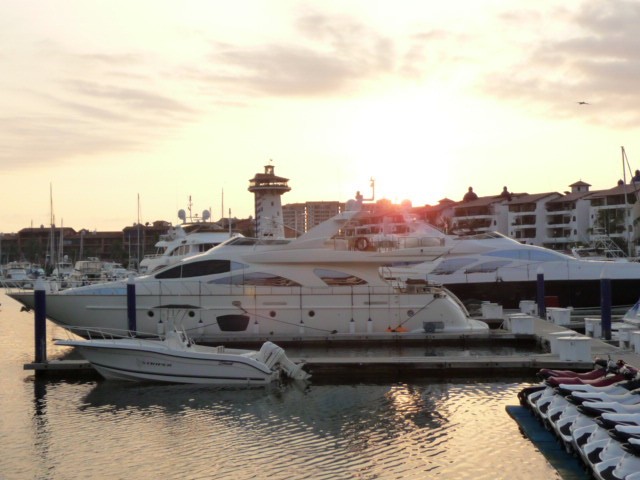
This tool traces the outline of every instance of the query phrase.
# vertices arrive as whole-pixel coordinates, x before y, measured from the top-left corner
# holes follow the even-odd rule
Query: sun
[[[459,140],[454,119],[444,114],[442,100],[434,96],[424,95],[395,94],[359,102],[351,113],[346,147],[354,167],[365,176],[375,178],[376,199],[385,198],[398,202],[408,199],[415,205],[433,204],[444,197],[451,182],[451,159]]]

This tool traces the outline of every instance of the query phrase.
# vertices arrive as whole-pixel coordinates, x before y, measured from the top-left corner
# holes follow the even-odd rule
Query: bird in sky
[[[589,103],[585,101],[578,101],[577,103],[580,105],[589,105]]]

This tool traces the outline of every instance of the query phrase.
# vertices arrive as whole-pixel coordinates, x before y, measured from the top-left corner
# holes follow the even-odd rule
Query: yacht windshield
[[[437,275],[447,275],[452,274],[458,270],[477,261],[477,259],[471,258],[455,258],[453,259],[446,259],[439,263],[430,273]]]
[[[203,260],[184,263],[171,267],[161,271],[155,275],[155,279],[167,279],[186,278],[204,276],[225,273],[243,267],[241,263],[233,262],[226,260]]]
[[[474,266],[467,269],[465,271],[466,274],[477,273],[487,273],[494,272],[503,267],[513,262],[503,260],[502,261],[498,260],[498,261],[485,262]]]
[[[262,239],[247,237],[236,237],[224,242],[225,246],[233,245],[234,246],[243,246],[266,245],[282,245],[290,243],[292,241],[289,239]]]
[[[565,261],[569,256],[549,250],[545,250],[534,248],[519,248],[521,249],[505,250],[499,250],[485,253],[486,256],[490,256],[518,260],[524,260],[537,262],[560,261]]]

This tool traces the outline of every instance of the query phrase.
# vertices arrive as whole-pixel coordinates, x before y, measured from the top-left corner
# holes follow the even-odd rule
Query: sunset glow
[[[78,229],[118,230],[136,221],[177,220],[176,213],[191,196],[196,210],[211,209],[217,220],[223,213],[242,218],[254,214],[247,181],[272,160],[277,174],[290,179],[291,190],[282,203],[351,199],[357,190],[370,194],[369,179],[375,177],[376,199],[411,200],[414,205],[433,204],[445,197],[459,201],[469,185],[480,195],[498,194],[505,184],[512,192],[564,192],[573,181],[584,180],[595,189],[612,187],[623,175],[619,148],[624,145],[632,170],[640,166],[639,109],[636,26],[640,20],[640,5],[634,2],[516,2],[426,1],[378,2],[373,9],[369,2],[271,3],[242,0],[238,2],[190,1],[179,5],[169,2],[5,1],[2,7],[2,51],[0,154],[2,173],[0,233],[49,223],[51,186],[56,222]]]

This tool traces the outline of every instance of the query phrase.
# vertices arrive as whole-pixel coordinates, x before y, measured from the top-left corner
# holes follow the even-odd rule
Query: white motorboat
[[[116,380],[227,385],[266,385],[277,379],[282,374],[296,380],[306,380],[311,376],[303,370],[301,364],[296,364],[287,358],[283,349],[270,342],[265,342],[259,351],[230,349],[223,346],[211,347],[195,344],[183,329],[172,325],[166,335],[154,339],[118,336],[108,333],[104,330],[71,329],[88,339],[55,340],[57,345],[75,347],[86,360],[106,379]]]
[[[71,274],[73,274],[74,266],[65,255],[65,258],[57,263],[51,274],[51,278],[62,282],[68,279]]]
[[[536,300],[538,273],[544,274],[546,296],[555,298],[558,304],[549,306],[572,307],[576,309],[600,309],[600,289],[602,277],[611,280],[612,306],[627,308],[636,302],[640,288],[640,263],[627,261],[619,262],[590,260],[578,258],[538,246],[523,244],[496,232],[467,236],[448,236],[445,243],[451,246],[451,253],[438,261],[394,270],[391,275],[396,278],[420,277],[429,281],[443,284],[465,303],[477,303],[489,301],[501,304],[505,308],[518,308],[519,302],[524,299]]]
[[[121,263],[109,261],[102,261],[102,278],[108,281],[120,280],[127,279],[132,275],[137,275],[137,272],[132,271],[125,268]]]
[[[80,286],[103,281],[106,279],[103,277],[102,263],[97,257],[89,257],[84,260],[79,260],[75,262],[73,270],[68,278],[68,284],[72,286]]]
[[[445,288],[419,280],[388,282],[380,272],[400,262],[420,263],[437,259],[449,251],[442,238],[432,236],[424,223],[398,208],[374,205],[372,209],[358,208],[356,201],[350,201],[348,209],[294,240],[275,239],[233,238],[202,254],[191,257],[153,273],[130,280],[135,287],[137,332],[155,334],[162,323],[158,311],[168,305],[185,305],[189,313],[184,326],[193,330],[198,341],[216,341],[222,335],[284,335],[298,337],[327,337],[337,334],[362,334],[390,332],[455,333],[487,333],[487,324],[471,318],[461,302]],[[47,294],[46,305],[48,318],[61,326],[78,325],[89,328],[128,329],[126,281],[85,286]],[[33,292],[9,292],[10,296],[28,307],[33,307]],[[383,241],[365,237],[365,230],[371,234],[378,234]]]
[[[2,285],[8,287],[18,287],[31,288],[33,284],[33,278],[28,275],[31,268],[31,264],[27,262],[21,262],[15,261],[7,263],[2,269],[3,273]]]
[[[141,274],[149,274],[194,255],[205,252],[232,237],[243,235],[227,231],[215,223],[203,221],[186,223],[170,228],[168,232],[160,237],[159,241],[155,245],[157,253],[145,255],[139,269]],[[187,219],[182,209],[179,213],[180,218]],[[202,218],[209,218],[204,216],[205,211]]]

